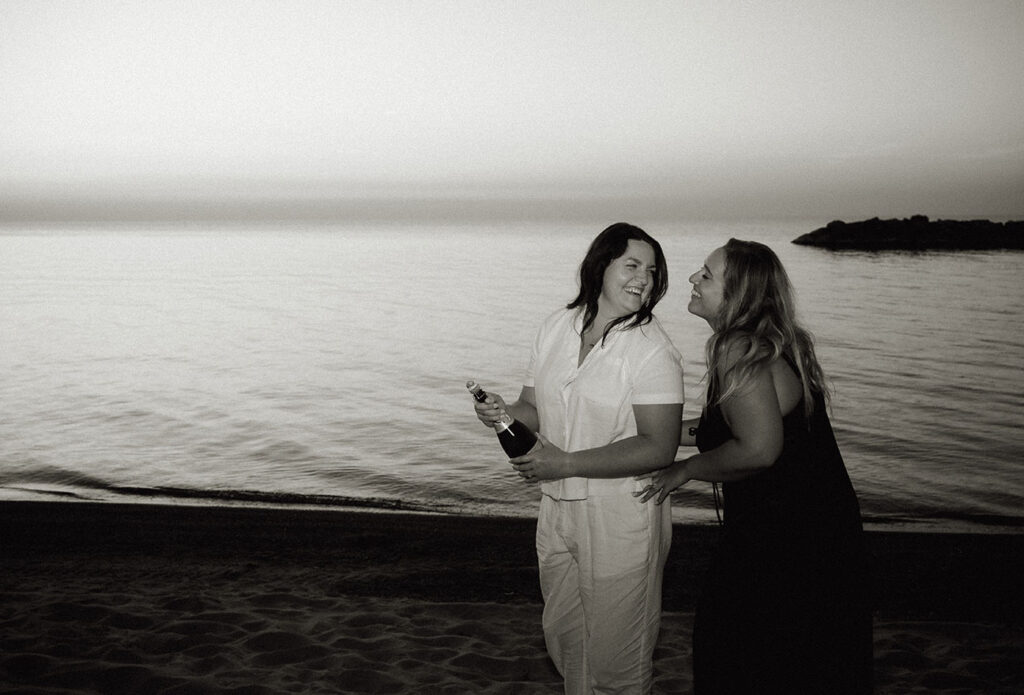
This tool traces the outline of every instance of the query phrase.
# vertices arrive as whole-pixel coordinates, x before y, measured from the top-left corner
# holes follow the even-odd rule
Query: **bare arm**
[[[643,502],[657,495],[657,503],[661,503],[671,491],[691,480],[700,480],[712,482],[728,482],[743,479],[774,464],[781,453],[783,444],[782,415],[770,368],[761,369],[743,391],[734,394],[722,404],[722,411],[734,437],[715,449],[692,456],[677,462],[652,476],[652,486],[644,495]]]
[[[693,418],[682,421],[679,446],[696,446],[696,429],[699,424],[700,418]]]
[[[688,478],[713,482],[727,482],[744,478],[772,465],[781,453],[783,441],[782,416],[770,371],[766,368],[760,371],[745,390],[726,400],[722,405],[723,414],[734,437],[715,449],[690,457],[685,463]]]
[[[516,419],[528,426],[531,430],[535,432],[539,430],[539,418],[536,406],[535,388],[531,387],[523,386],[517,401],[508,406],[508,412]]]
[[[680,439],[682,404],[660,404],[632,406],[638,430],[635,436],[595,448],[573,452],[564,452],[543,439],[544,447],[512,460],[517,471],[525,477],[538,480],[546,480],[570,477],[605,478],[620,478],[642,474],[666,466],[674,459]]]

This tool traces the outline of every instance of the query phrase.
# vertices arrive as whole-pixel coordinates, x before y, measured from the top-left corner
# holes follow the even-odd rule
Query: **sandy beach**
[[[22,693],[559,693],[560,681],[543,648],[531,520],[454,517],[399,512],[331,511],[108,504],[1,502],[0,513],[0,692]],[[874,571],[876,693],[1024,693],[1024,536],[874,532],[868,534]],[[665,583],[663,628],[655,661],[655,693],[690,693],[690,640],[694,600],[718,529],[677,525]]]

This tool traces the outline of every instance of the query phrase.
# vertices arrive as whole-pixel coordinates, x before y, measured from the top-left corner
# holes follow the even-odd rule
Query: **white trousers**
[[[650,692],[653,672],[653,653],[660,627],[663,570],[671,544],[672,527],[669,504],[640,503],[628,488],[620,494],[568,501],[542,496],[536,536],[540,581],[544,600],[543,625],[548,652],[563,677],[566,695],[628,694],[645,695]]]

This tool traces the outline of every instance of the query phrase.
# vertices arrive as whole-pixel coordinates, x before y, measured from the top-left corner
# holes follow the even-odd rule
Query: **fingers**
[[[632,493],[636,497],[640,497],[640,501],[644,503],[657,496],[656,504],[660,505],[669,495],[670,491],[660,482],[652,481],[653,482],[642,490]]]
[[[537,477],[534,467],[526,464],[513,463],[513,466],[519,476],[528,483],[533,483],[540,482]]]
[[[482,403],[474,401],[474,406],[478,419],[487,426],[494,427],[500,421],[501,413],[500,407],[489,398],[487,402]]]

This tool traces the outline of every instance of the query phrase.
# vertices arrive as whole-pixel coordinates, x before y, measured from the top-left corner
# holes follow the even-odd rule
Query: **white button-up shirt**
[[[642,327],[612,329],[603,345],[600,341],[578,366],[583,311],[562,309],[547,318],[539,329],[523,385],[535,388],[540,431],[552,443],[568,453],[598,447],[637,435],[633,405],[682,404],[684,399],[681,356],[656,318]],[[541,483],[541,492],[555,499],[572,500],[642,489],[644,483],[628,477],[613,479],[568,478]]]

